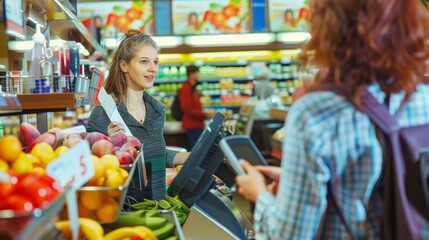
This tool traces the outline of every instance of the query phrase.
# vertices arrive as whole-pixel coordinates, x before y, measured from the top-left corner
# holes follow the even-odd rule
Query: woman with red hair
[[[378,138],[376,128],[367,115],[360,111],[362,93],[366,90],[380,102],[388,101],[390,114],[396,113],[403,100],[408,101],[398,116],[398,122],[401,127],[429,124],[429,84],[425,75],[429,58],[429,17],[421,2],[416,0],[316,0],[311,7],[311,40],[304,46],[302,59],[304,66],[310,62],[317,66],[318,70],[309,93],[301,97],[292,105],[286,120],[281,167],[255,167],[246,162],[241,163],[247,174],[236,177],[239,192],[251,201],[256,202],[254,217],[256,239],[379,239],[382,231],[380,220],[383,216],[380,179],[383,175],[383,138]],[[328,91],[317,90],[324,84],[346,86],[344,96]],[[344,219],[327,198],[328,186],[331,182]],[[266,185],[264,175],[273,179],[273,185]],[[429,224],[425,223],[421,234],[427,233]],[[405,226],[389,226],[399,229]]]

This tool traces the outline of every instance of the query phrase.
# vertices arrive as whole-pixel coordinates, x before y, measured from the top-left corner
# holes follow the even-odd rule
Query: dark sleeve
[[[86,127],[87,132],[94,132],[94,131],[102,133],[106,135],[107,137],[107,128],[110,123],[110,120],[104,110],[100,105],[97,105],[92,111],[90,115],[88,123]]]
[[[196,119],[204,120],[206,116],[202,111],[201,107],[200,105],[196,106],[197,105],[194,101],[193,93],[192,89],[187,87],[183,87],[179,92],[180,107],[184,115],[185,115],[191,118]]]

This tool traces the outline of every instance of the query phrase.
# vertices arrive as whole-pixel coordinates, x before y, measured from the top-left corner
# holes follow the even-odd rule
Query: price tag
[[[79,133],[86,132],[86,128],[84,126],[80,125],[72,127],[71,128],[63,129],[61,131],[66,134],[70,134]]]
[[[49,164],[46,169],[47,174],[55,179],[63,185],[70,184],[72,188],[77,189],[84,185],[87,181],[91,179],[94,174],[94,168],[93,163],[91,157],[91,153],[88,141],[84,140],[78,144]]]
[[[70,223],[70,228],[73,234],[73,240],[78,239],[79,230],[78,211],[77,207],[76,190],[85,184],[89,180],[91,179],[94,174],[94,166],[91,157],[91,153],[88,141],[84,140],[78,144],[49,164],[46,169],[47,174],[55,179],[63,185],[70,184],[72,189],[66,194],[68,215]]]

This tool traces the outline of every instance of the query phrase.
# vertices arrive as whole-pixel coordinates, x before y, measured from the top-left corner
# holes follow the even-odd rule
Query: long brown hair
[[[360,95],[366,86],[377,81],[386,93],[393,93],[403,90],[408,97],[415,89],[417,84],[424,82],[429,82],[424,76],[427,69],[426,62],[429,56],[428,42],[429,38],[429,20],[427,12],[421,2],[416,0],[314,0],[311,6],[311,34],[312,38],[304,47],[301,58],[304,66],[312,64],[319,68],[312,90],[325,83],[345,84],[347,93],[358,107],[360,106]]]
[[[116,51],[113,56],[110,66],[109,73],[107,77],[105,82],[104,87],[107,93],[112,94],[116,97],[118,103],[123,100],[126,96],[127,88],[125,73],[121,70],[120,65],[121,60],[129,64],[134,57],[138,49],[144,46],[151,46],[158,50],[156,42],[152,39],[150,35],[141,32],[137,30],[132,29],[127,32],[124,36]]]

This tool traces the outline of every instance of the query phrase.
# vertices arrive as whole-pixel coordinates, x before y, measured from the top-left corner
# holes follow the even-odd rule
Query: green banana
[[[142,202],[137,203],[130,205],[134,208],[139,210],[144,209],[148,209],[149,207],[149,209],[155,206],[155,202],[144,201]]]
[[[170,203],[168,201],[164,200],[159,200],[158,204],[160,208],[164,209],[168,209],[172,207]]]
[[[147,211],[147,210],[142,209],[140,210],[139,210],[131,212],[126,213],[127,216],[133,216],[140,217],[145,215]]]
[[[153,231],[159,240],[164,239],[171,236],[174,232],[175,228],[175,225],[172,223],[166,223],[163,227],[155,229]]]
[[[145,217],[155,217],[159,216],[160,210],[151,210],[147,212],[144,216]]]
[[[161,217],[145,217],[129,216],[129,214],[120,214],[116,222],[108,224],[106,225],[113,228],[140,226],[139,225],[145,226],[151,229],[157,229],[162,227],[167,221],[165,218]]]

